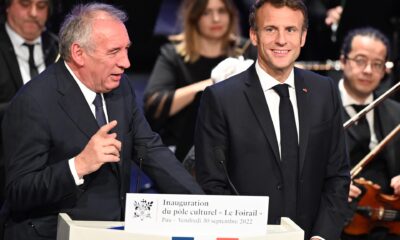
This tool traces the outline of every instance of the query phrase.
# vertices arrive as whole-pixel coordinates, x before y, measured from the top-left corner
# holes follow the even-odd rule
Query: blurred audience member
[[[340,49],[345,35],[352,29],[363,27],[373,27],[378,29],[385,34],[388,38],[392,38],[394,32],[396,27],[393,22],[395,19],[400,17],[398,0],[382,0],[378,2],[371,0],[330,0],[326,2],[327,9],[325,23],[332,28],[332,38],[335,42],[335,51],[337,54],[336,58],[339,58]]]
[[[45,26],[51,7],[51,0],[8,0],[6,3],[6,22],[0,25],[0,69],[1,73],[0,82],[0,113],[2,116],[8,102],[15,94],[20,87],[46,68],[50,64],[54,63],[58,53],[58,41],[55,35],[47,31]]]
[[[214,83],[242,70],[252,63],[241,58],[234,58],[242,55],[247,56],[251,55],[251,50],[247,48],[251,43],[239,37],[237,10],[231,0],[186,0],[182,2],[180,15],[183,25],[181,34],[170,37],[172,41],[163,46],[152,73],[144,97],[146,115],[153,129],[160,133],[164,142],[176,155],[181,162],[193,144],[194,129],[198,106],[198,101],[203,90]],[[225,59],[227,60],[212,72],[216,79],[210,79],[211,70]]]
[[[51,0],[5,0],[5,4],[6,20],[0,24],[0,120],[1,123],[4,112],[8,105],[8,103],[13,97],[21,86],[27,82],[55,61],[58,53],[58,41],[55,35],[47,31],[45,25],[51,10],[52,4]],[[1,190],[0,205],[3,200],[4,178],[4,162],[1,158],[0,165],[0,176],[1,180],[0,185]],[[0,138],[0,156],[2,156],[2,144]]]

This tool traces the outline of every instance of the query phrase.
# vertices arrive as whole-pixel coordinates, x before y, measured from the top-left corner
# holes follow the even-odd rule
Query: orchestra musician
[[[340,59],[343,71],[343,77],[339,82],[339,89],[343,105],[344,122],[354,115],[361,109],[373,101],[377,96],[376,90],[385,77],[385,63],[388,59],[390,55],[389,41],[385,35],[376,29],[369,27],[355,29],[349,32],[345,38],[342,46]],[[354,166],[365,156],[393,129],[400,123],[400,104],[390,99],[386,99],[374,109],[370,111],[355,124],[346,130],[346,136],[351,165]],[[379,186],[382,193],[400,196],[400,136],[396,136],[393,140],[389,142],[381,152],[363,169],[357,177],[361,177]],[[383,227],[377,227],[368,233],[360,235],[349,235],[344,232],[342,235],[342,240],[367,239],[400,239],[400,237],[389,233],[388,229]],[[350,187],[349,196],[349,202],[358,201],[363,196],[362,187],[352,183]]]

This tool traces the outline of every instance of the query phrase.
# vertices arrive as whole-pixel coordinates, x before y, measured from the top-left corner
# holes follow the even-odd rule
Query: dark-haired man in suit
[[[58,54],[58,41],[56,36],[45,29],[45,25],[49,15],[52,3],[51,0],[4,0],[6,21],[0,23],[0,120],[0,124],[2,119],[4,112],[9,102],[20,88],[32,78],[30,71],[32,69],[34,75],[41,72],[48,66],[54,62]],[[1,159],[2,153],[2,144],[0,139],[0,206],[3,200],[4,178],[4,160]],[[30,52],[29,48],[32,48],[33,56],[33,62],[29,63],[30,57]],[[27,47],[29,43],[33,47]]]
[[[381,32],[374,28],[368,27],[354,29],[345,37],[341,51],[341,61],[343,72],[343,78],[339,82],[339,89],[343,105],[344,121],[346,121],[373,101],[377,96],[376,90],[384,78],[386,70],[385,63],[389,59],[390,53],[390,44],[388,38]],[[347,144],[350,157],[350,162],[352,167],[359,163],[372,149],[400,123],[400,104],[390,99],[387,99],[382,102],[374,109],[370,111],[355,124],[346,130]],[[372,161],[364,167],[356,179],[361,177],[379,186],[382,193],[400,196],[400,136],[396,136],[385,146],[380,154],[376,155]],[[400,236],[393,236],[388,233],[388,229],[382,228],[373,229],[369,234],[360,235],[350,234],[343,234],[342,239],[346,240],[377,239],[400,239]],[[356,184],[350,184],[349,201],[360,200],[363,187]],[[357,201],[353,202],[356,206]]]
[[[2,127],[6,164],[6,206],[10,213],[5,226],[5,239],[56,239],[57,213],[66,212],[75,220],[99,220],[120,221],[124,219],[125,195],[130,186],[131,165],[142,155],[143,170],[153,180],[158,191],[165,193],[202,193],[201,189],[190,175],[176,159],[171,151],[163,145],[158,135],[151,130],[136,102],[132,82],[124,74],[124,70],[129,68],[128,49],[131,44],[124,22],[127,18],[126,13],[108,4],[92,3],[74,7],[63,23],[59,34],[61,59],[23,87],[12,101],[4,116]]]
[[[294,64],[305,41],[307,30],[307,11],[302,0],[260,0],[255,2],[250,15],[250,38],[258,50],[258,61],[247,70],[223,82],[207,88],[203,95],[198,117],[195,142],[196,158],[196,178],[208,194],[233,194],[233,185],[242,195],[265,195],[270,197],[268,220],[270,224],[277,224],[283,216],[292,218],[305,232],[305,239],[338,239],[344,224],[344,210],[347,204],[348,189],[350,184],[348,158],[346,153],[341,114],[341,105],[337,88],[332,80],[308,71],[294,68]],[[222,165],[226,165],[226,175]],[[226,179],[230,176],[232,184]]]
[[[6,10],[6,22],[0,25],[0,70],[1,74],[0,79],[0,116],[2,116],[8,103],[22,85],[26,83],[32,78],[29,60],[30,54],[30,50],[27,44],[33,45],[33,56],[36,72],[33,70],[33,75],[42,72],[44,69],[55,61],[58,54],[58,41],[56,36],[45,29],[45,25],[51,8],[51,0],[5,0]]]

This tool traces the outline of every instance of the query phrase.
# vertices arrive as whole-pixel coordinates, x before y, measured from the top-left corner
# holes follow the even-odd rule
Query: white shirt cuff
[[[68,160],[69,167],[73,176],[75,183],[77,186],[82,185],[84,183],[84,179],[83,178],[79,178],[78,174],[75,167],[75,158],[73,158]]]
[[[311,237],[313,238],[316,239],[314,238],[321,240],[325,240],[325,239],[319,236],[315,236]]]

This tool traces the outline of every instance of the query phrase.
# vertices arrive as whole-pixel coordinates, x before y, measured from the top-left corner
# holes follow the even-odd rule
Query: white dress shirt
[[[359,102],[350,96],[344,86],[344,81],[342,78],[339,82],[339,90],[341,97],[342,103],[345,110],[348,114],[351,117],[355,116],[357,113],[351,105],[355,104],[362,105],[366,105],[370,104],[373,100],[373,95],[372,93],[368,96],[364,102]],[[371,135],[371,137],[369,147],[371,149],[373,149],[378,143],[377,137],[375,133],[374,127],[374,110],[372,109],[366,114],[366,118],[368,123]]]
[[[23,82],[25,85],[31,78],[30,74],[29,59],[29,52],[28,47],[25,46],[24,43],[29,43],[35,45],[34,50],[34,58],[35,64],[39,73],[45,70],[45,61],[43,52],[42,47],[42,41],[40,36],[34,40],[29,42],[16,33],[6,22],[5,27],[6,31],[9,36],[15,52]]]
[[[279,149],[281,155],[281,143],[280,145],[281,137],[280,132],[279,109],[280,97],[273,88],[276,84],[277,85],[282,83],[275,79],[263,70],[257,61],[255,66],[257,74],[260,80],[261,86],[264,93],[265,97],[267,103],[274,127]],[[299,130],[297,100],[295,91],[294,76],[294,72],[293,68],[288,78],[283,82],[288,85],[289,94],[290,100],[292,104],[296,126],[298,141],[299,143]]]
[[[64,62],[65,65],[67,69],[74,79],[78,85],[83,94],[86,101],[89,106],[94,118],[96,118],[95,113],[95,106],[93,102],[96,96],[96,92],[94,92],[84,85],[76,76],[67,64]],[[71,158],[73,159],[69,159],[69,165],[70,169],[75,181],[76,185],[80,185],[84,183],[84,179],[79,178],[79,177],[76,170],[75,163],[75,158]],[[103,94],[101,94],[106,121],[108,122],[108,117],[107,110]]]

